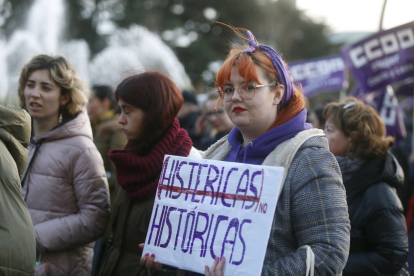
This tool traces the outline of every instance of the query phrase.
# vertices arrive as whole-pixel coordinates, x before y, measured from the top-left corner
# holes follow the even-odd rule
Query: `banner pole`
[[[410,156],[412,152],[413,152],[414,148],[414,106],[412,106],[412,124],[411,122],[412,126],[412,138],[411,149]],[[414,96],[414,88],[413,90],[413,98]]]
[[[344,88],[340,90],[340,95],[339,100],[340,102],[346,98],[346,88],[345,90]]]
[[[379,26],[379,31],[382,31],[383,20],[386,6],[387,2],[387,0],[384,0],[384,1],[381,14]]]

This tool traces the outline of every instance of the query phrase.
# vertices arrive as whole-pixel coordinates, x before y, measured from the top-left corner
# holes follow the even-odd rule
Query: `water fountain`
[[[26,28],[14,31],[8,40],[0,39],[0,103],[18,103],[17,91],[18,71],[33,56],[40,53],[65,56],[74,66],[83,79],[89,84],[107,84],[114,87],[126,76],[132,73],[141,72],[145,70],[154,70],[162,72],[170,76],[181,89],[188,89],[192,86],[190,80],[185,72],[184,68],[170,48],[156,35],[143,26],[133,25],[128,29],[118,29],[109,38],[107,47],[91,60],[89,48],[86,42],[82,40],[64,40],[62,36],[64,25],[61,18],[65,18],[65,0],[35,0],[28,13]]]

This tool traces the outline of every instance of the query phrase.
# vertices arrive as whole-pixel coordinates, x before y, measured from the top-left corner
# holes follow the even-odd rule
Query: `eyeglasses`
[[[205,115],[206,119],[211,119],[212,116],[219,116],[225,113],[225,110],[223,109],[219,109],[219,110],[212,112],[206,112]]]
[[[238,86],[237,90],[239,94],[243,99],[248,100],[252,99],[254,97],[256,89],[258,88],[265,87],[273,87],[277,85],[277,81],[275,81],[271,83],[266,85],[260,85],[248,83],[249,84],[242,83]],[[231,101],[232,98],[235,91],[235,87],[232,85],[228,84],[224,84],[224,85],[219,86],[218,90],[220,98],[224,101],[227,102]]]

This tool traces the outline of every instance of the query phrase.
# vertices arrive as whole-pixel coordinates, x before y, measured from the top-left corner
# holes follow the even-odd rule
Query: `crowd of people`
[[[114,90],[106,84],[97,84],[88,89],[72,65],[62,56],[35,55],[21,70],[18,91],[21,107],[0,106],[0,275],[74,275],[78,276],[135,275],[199,275],[194,272],[177,269],[160,263],[154,254],[142,254],[165,155],[169,155],[284,168],[281,191],[277,203],[263,263],[261,275],[410,275],[407,265],[408,249],[406,218],[408,202],[401,201],[396,192],[404,183],[404,176],[411,180],[392,153],[394,138],[386,136],[385,125],[374,109],[360,100],[352,98],[330,103],[307,112],[304,96],[294,84],[287,65],[273,48],[258,43],[248,30],[248,45],[240,45],[229,52],[216,77],[216,90],[209,92],[205,101],[200,104],[192,91],[180,91],[174,82],[162,73],[150,71],[126,77]],[[222,276],[226,267],[226,258],[216,258],[213,267],[205,266],[205,275]]]

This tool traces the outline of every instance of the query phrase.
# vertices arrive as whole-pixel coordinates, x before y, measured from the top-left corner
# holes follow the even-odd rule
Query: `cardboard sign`
[[[284,169],[280,167],[262,166],[202,159],[195,159],[166,155],[159,183],[143,254],[155,254],[157,259],[160,263],[204,274],[205,265],[212,265],[216,256],[226,256],[224,275],[260,275],[262,269],[272,223],[277,202],[279,196]]]
[[[314,59],[289,63],[290,72],[296,85],[302,85],[304,94],[306,97],[310,97],[324,91],[339,90],[346,86],[347,86],[347,76],[345,72],[345,64],[343,58],[339,55],[335,55]]]
[[[375,91],[393,83],[414,75],[414,21],[391,29],[380,32],[351,45],[345,46],[342,50],[342,54],[346,63],[349,67],[358,83],[364,91]]]

